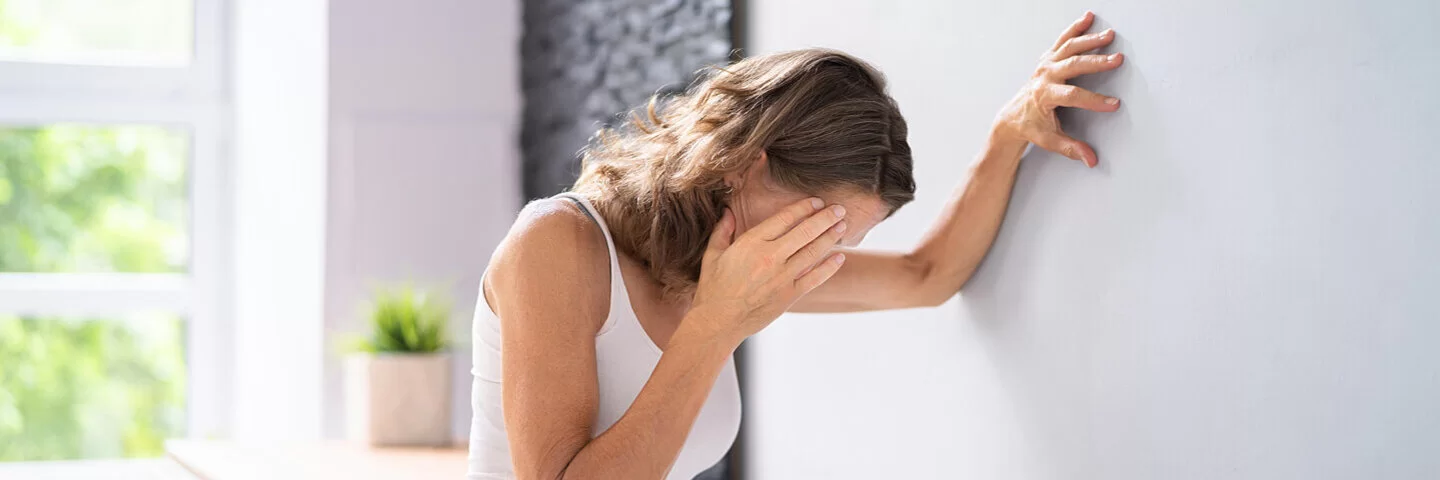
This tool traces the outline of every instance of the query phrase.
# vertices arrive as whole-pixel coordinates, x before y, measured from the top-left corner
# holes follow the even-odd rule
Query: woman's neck
[[[634,285],[643,298],[657,306],[669,310],[673,309],[682,313],[688,311],[694,297],[693,289],[677,292],[667,292],[663,284],[649,274],[649,268],[626,253],[616,252],[620,258],[622,267],[638,273],[627,277],[631,284],[639,283]]]

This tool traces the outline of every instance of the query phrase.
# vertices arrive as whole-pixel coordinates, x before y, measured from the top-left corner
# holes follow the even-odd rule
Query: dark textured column
[[[527,200],[552,195],[569,187],[580,170],[577,154],[594,132],[658,92],[682,90],[701,67],[725,63],[731,51],[731,8],[729,0],[525,0],[523,13],[522,62],[522,87],[525,101],[521,134],[524,192]]]

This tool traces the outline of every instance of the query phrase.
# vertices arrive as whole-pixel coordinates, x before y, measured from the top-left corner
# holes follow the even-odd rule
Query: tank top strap
[[[597,335],[604,334],[614,326],[616,317],[627,315],[633,315],[629,300],[628,292],[625,286],[618,259],[618,255],[613,238],[604,219],[585,196],[570,192],[564,192],[555,197],[564,198],[573,202],[600,228],[605,238],[609,257],[610,273],[610,305],[609,314]]]

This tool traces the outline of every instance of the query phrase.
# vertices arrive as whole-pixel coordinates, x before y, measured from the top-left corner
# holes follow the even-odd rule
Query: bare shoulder
[[[571,313],[570,317],[593,321],[596,329],[603,324],[609,301],[609,264],[608,249],[602,230],[576,204],[563,198],[551,198],[533,201],[522,210],[504,239],[491,257],[484,284],[484,292],[491,306],[504,322],[506,318],[547,316],[550,311]]]
[[[521,253],[538,249],[597,250],[608,255],[603,232],[587,214],[571,201],[560,198],[549,198],[532,201],[523,208],[497,251],[497,256],[504,256],[510,253]]]

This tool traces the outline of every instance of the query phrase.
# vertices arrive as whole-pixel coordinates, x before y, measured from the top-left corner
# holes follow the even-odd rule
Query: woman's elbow
[[[937,307],[942,305],[947,302],[957,294],[961,290],[958,288],[945,288],[941,289],[933,288],[928,291],[921,294],[914,303],[914,307]]]
[[[514,479],[519,480],[549,480],[582,479],[590,477],[576,467],[576,460],[587,443],[587,439],[583,437],[559,439],[539,450],[537,455],[513,455]]]
[[[910,291],[914,293],[909,306],[916,307],[936,307],[942,305],[958,294],[967,282],[972,272],[968,271],[960,272],[943,272],[936,263],[924,261],[912,257],[911,262],[914,274],[917,279],[916,284]]]
[[[516,480],[564,480],[568,479],[575,480],[584,478],[585,476],[578,472],[573,472],[568,466],[558,465],[554,465],[546,468],[523,471],[517,469],[513,478]]]

